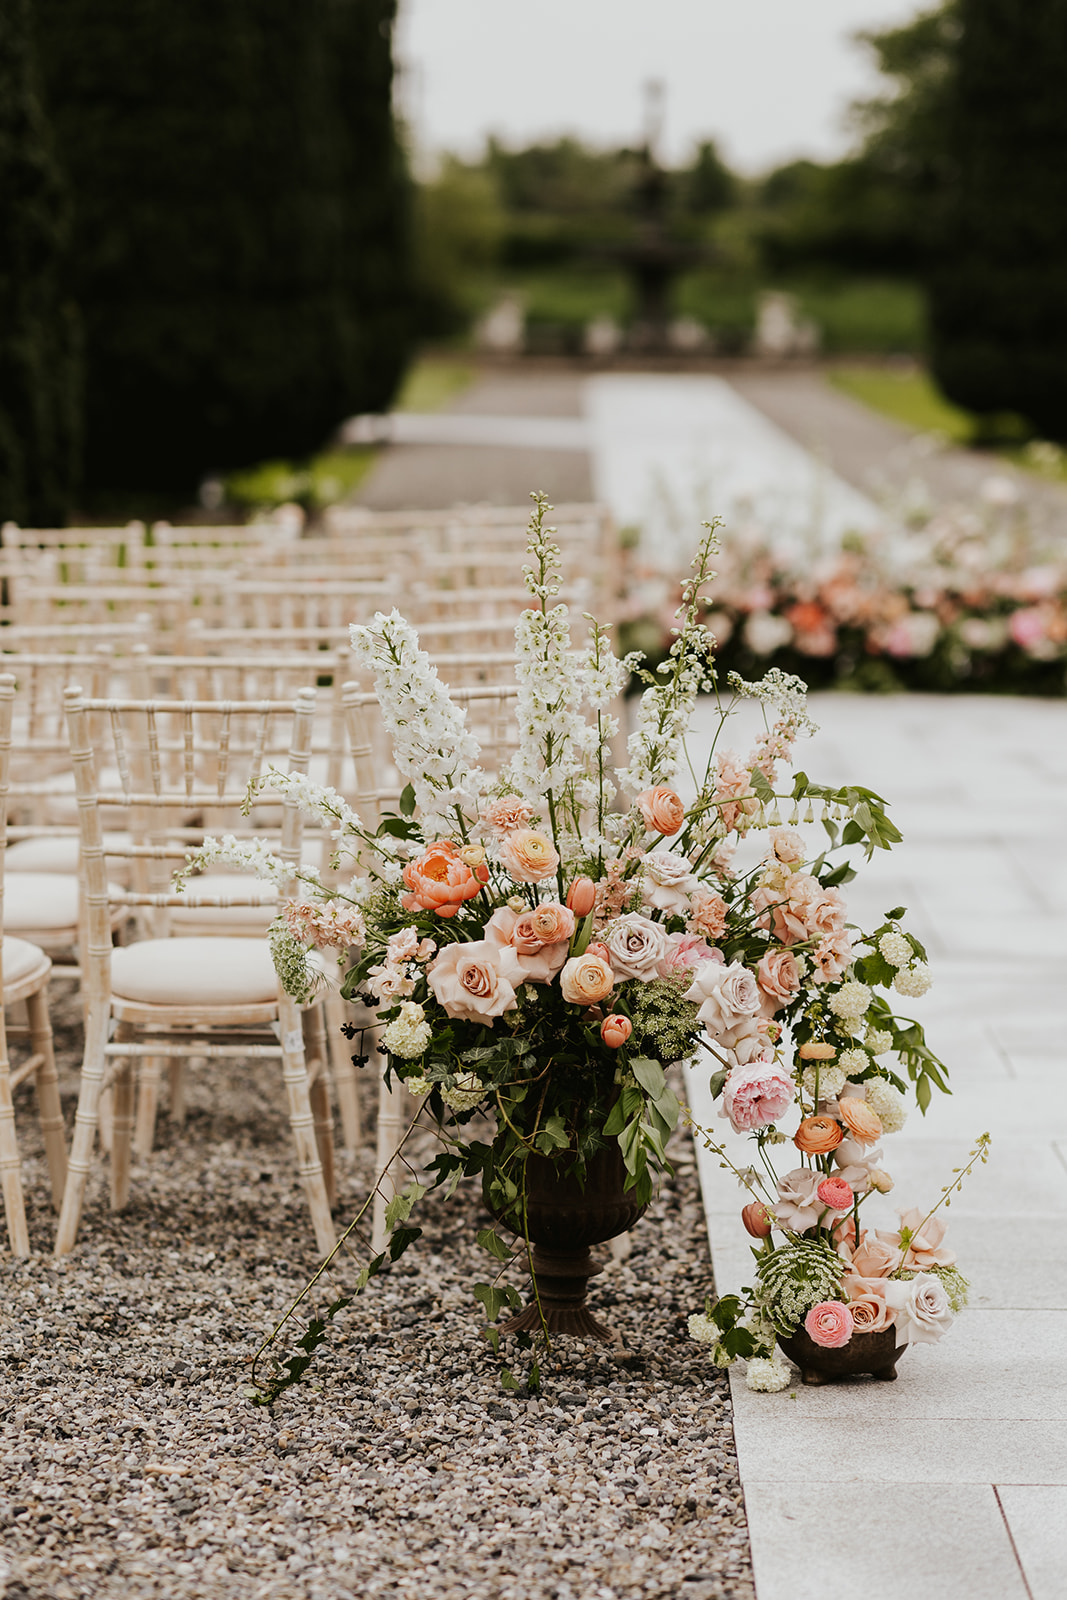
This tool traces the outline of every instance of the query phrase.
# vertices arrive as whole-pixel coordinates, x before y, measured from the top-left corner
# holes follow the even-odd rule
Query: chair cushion
[[[75,874],[43,872],[17,872],[5,877],[3,919],[4,927],[17,933],[42,933],[73,928],[77,924],[79,905],[79,882]]]
[[[44,836],[17,841],[6,848],[5,872],[77,873],[79,865],[80,842],[77,834]],[[129,842],[129,835],[120,833],[104,833],[105,850],[110,842],[116,846]],[[115,871],[126,865],[122,857],[109,859],[109,870]]]
[[[3,978],[5,985],[14,985],[43,963],[47,958],[38,946],[17,938],[4,936],[2,946]]]
[[[177,906],[170,910],[171,923],[177,928],[191,924],[225,927],[236,924],[266,928],[277,913],[278,891],[275,885],[259,880],[247,873],[211,872],[189,879],[187,894],[201,893],[253,900],[257,903],[222,907],[199,906]]]
[[[262,1004],[278,997],[277,978],[266,940],[255,938],[192,936],[158,940],[145,940],[112,951],[112,991],[121,998],[154,1004],[217,1005]]]

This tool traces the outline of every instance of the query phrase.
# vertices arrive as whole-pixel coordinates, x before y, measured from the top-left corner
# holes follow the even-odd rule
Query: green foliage
[[[856,367],[838,366],[828,373],[830,384],[871,408],[918,431],[939,435],[952,442],[968,444],[974,435],[974,419],[967,413],[946,401],[925,371],[918,367]]]
[[[505,222],[492,172],[445,155],[435,176],[418,187],[415,211],[415,277],[420,331],[430,336],[452,333],[486,302],[490,293],[490,277],[499,257]]]
[[[387,405],[404,365],[408,340],[407,185],[391,119],[393,0],[313,0],[298,8],[278,0],[233,0],[222,9],[203,0],[38,0],[42,60],[61,156],[75,200],[72,260],[85,329],[87,377],[86,468],[91,485],[189,489],[207,471],[309,454],[348,414]]]
[[[1067,404],[1062,377],[1067,355],[1067,306],[1062,289],[1067,270],[1067,168],[1062,157],[1067,140],[1067,0],[1020,6],[1009,0],[957,0],[959,31],[948,138],[949,177],[939,214],[940,227],[930,274],[931,358],[934,377],[952,402],[978,414],[1017,413],[1048,439],[1067,439]]]
[[[0,10],[0,522],[10,518],[25,525],[63,525],[71,505],[78,475],[80,440],[80,324],[69,292],[69,223],[67,199],[55,153],[53,133],[45,107],[38,71],[38,33],[35,0],[8,0]]]

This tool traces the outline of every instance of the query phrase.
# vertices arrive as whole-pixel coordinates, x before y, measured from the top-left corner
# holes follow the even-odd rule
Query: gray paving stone
[[[1061,1600],[1067,1587],[1067,1489],[1058,1485],[1027,1484],[999,1486],[997,1493],[1017,1553],[1026,1575],[1031,1600]]]

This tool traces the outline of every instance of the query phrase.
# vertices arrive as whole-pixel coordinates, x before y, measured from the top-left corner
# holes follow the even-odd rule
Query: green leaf
[[[421,1236],[423,1231],[421,1228],[410,1228],[402,1227],[394,1230],[390,1235],[388,1247],[390,1261],[396,1261],[409,1245]]]
[[[414,815],[416,804],[415,792],[412,784],[408,783],[403,790],[399,799],[399,806],[401,814],[408,819]]]
[[[751,788],[756,796],[765,803],[771,803],[774,799],[774,790],[761,768],[755,766],[751,771],[750,778]]]
[[[516,1290],[506,1285],[475,1284],[473,1291],[476,1299],[480,1301],[485,1308],[488,1322],[494,1322],[505,1303],[517,1309],[521,1304],[521,1300]]]
[[[922,1075],[916,1083],[916,1099],[921,1111],[924,1115],[931,1101],[932,1093],[930,1082],[928,1076]]]
[[[728,1075],[728,1069],[723,1069],[711,1075],[710,1084],[710,1088],[713,1098],[717,1099],[722,1092]]]
[[[653,1100],[657,1100],[663,1093],[666,1083],[662,1067],[656,1062],[648,1058],[638,1057],[630,1062],[631,1069],[637,1081]]]
[[[427,1188],[417,1182],[413,1182],[391,1198],[386,1207],[385,1218],[386,1226],[391,1230],[395,1228],[396,1224],[407,1220],[414,1204],[428,1192]]]
[[[544,1134],[548,1136],[556,1148],[565,1149],[569,1147],[570,1142],[563,1118],[559,1115],[552,1115],[546,1119],[543,1130]]]
[[[622,1132],[627,1120],[621,1096],[613,1105],[603,1126],[603,1132],[606,1137],[613,1137],[618,1135]]]
[[[498,1329],[492,1326],[487,1326],[483,1331],[487,1341],[495,1354],[499,1353],[500,1339],[500,1335]]]
[[[572,956],[578,956],[584,953],[591,941],[595,914],[595,910],[589,913],[579,924],[572,941],[570,952]]]
[[[514,1392],[519,1390],[521,1386],[509,1369],[506,1368],[501,1371],[500,1379],[502,1388],[508,1391]]]
[[[479,1231],[477,1235],[477,1243],[490,1254],[500,1261],[509,1261],[512,1254],[511,1250],[492,1228],[487,1228]]]
[[[842,844],[849,845],[861,842],[865,836],[863,828],[854,820],[849,820],[842,833]]]
[[[897,921],[905,915],[908,908],[901,906],[885,912],[885,921],[890,922]]]

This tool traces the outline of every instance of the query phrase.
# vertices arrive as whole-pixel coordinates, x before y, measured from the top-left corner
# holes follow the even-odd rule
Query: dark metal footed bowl
[[[532,1244],[531,1261],[537,1296],[518,1314],[499,1326],[503,1332],[539,1331],[542,1312],[549,1331],[608,1341],[614,1339],[611,1331],[584,1306],[589,1279],[603,1270],[603,1263],[591,1255],[589,1246],[610,1240],[632,1229],[648,1207],[636,1203],[632,1194],[624,1191],[626,1172],[620,1148],[613,1140],[588,1161],[584,1188],[573,1174],[562,1175],[554,1162],[540,1155],[529,1155],[526,1165],[528,1234]],[[511,1232],[522,1235],[521,1225],[499,1218]]]
[[[828,1349],[815,1343],[801,1325],[790,1337],[779,1336],[777,1342],[781,1348],[800,1369],[803,1383],[807,1385],[820,1385],[866,1374],[881,1381],[894,1381],[897,1377],[896,1364],[907,1345],[897,1346],[895,1327],[876,1333],[854,1332],[846,1345],[836,1349]]]

